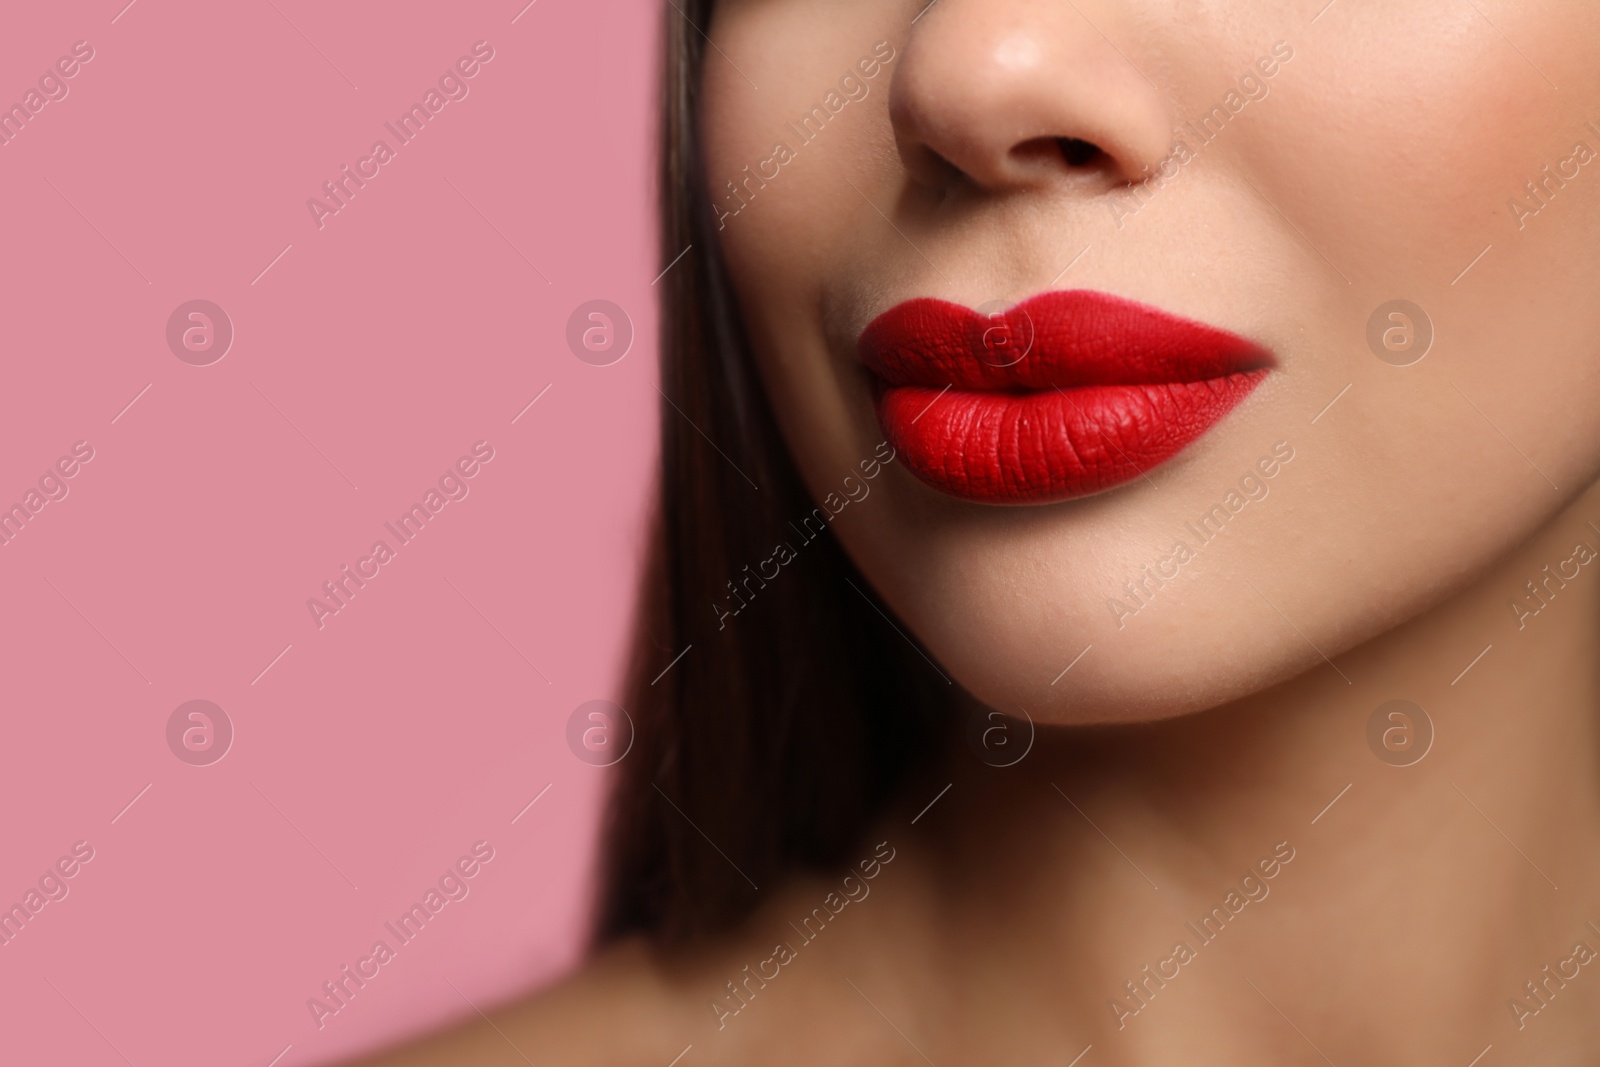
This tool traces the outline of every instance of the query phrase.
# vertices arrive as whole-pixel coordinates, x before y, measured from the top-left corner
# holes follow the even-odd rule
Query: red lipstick
[[[937,299],[921,298],[898,304],[871,321],[857,342],[861,358],[875,379],[874,399],[881,428],[909,468],[928,485],[961,499],[992,504],[1040,504],[1089,495],[1131,480],[1179,453],[1216,423],[1256,387],[1275,363],[1268,351],[1234,334],[1100,291],[1049,291],[991,315]]]

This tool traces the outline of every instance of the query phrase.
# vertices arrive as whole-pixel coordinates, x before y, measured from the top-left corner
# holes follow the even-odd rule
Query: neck
[[[1036,977],[1042,1018],[1066,1018],[1072,1041],[1104,1048],[1107,1063],[1185,1059],[1221,1062],[1249,1058],[1344,1063],[1468,1062],[1489,1044],[1549,1063],[1556,1050],[1600,1047],[1600,744],[1596,726],[1600,624],[1600,561],[1573,560],[1576,543],[1600,553],[1600,494],[1591,491],[1488,573],[1425,614],[1293,680],[1226,707],[1151,726],[1040,731],[1030,755],[1011,769],[985,767],[962,745],[952,750],[944,778],[955,784],[922,824],[916,862],[929,864],[941,929],[966,928],[955,952],[997,953]],[[1371,726],[1375,711],[1393,700],[1411,701],[1426,717],[1397,705]],[[1527,595],[1532,578],[1544,603]]]

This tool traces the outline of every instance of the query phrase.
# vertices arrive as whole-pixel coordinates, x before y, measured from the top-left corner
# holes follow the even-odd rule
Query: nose
[[[1070,0],[939,0],[914,22],[891,87],[890,111],[901,158],[915,182],[945,193],[964,182],[990,193],[1058,185],[1102,190],[1140,179],[1160,164],[1172,147],[1174,123],[1161,93],[1108,37],[1120,28],[1097,9],[1093,23]]]

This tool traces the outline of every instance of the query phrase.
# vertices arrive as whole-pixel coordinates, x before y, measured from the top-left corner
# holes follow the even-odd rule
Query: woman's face
[[[780,427],[816,499],[854,497],[832,523],[855,562],[948,675],[990,706],[1060,723],[1149,719],[1216,706],[1316,665],[1437,602],[1545,523],[1600,474],[1600,5],[1560,0],[936,0],[732,0],[716,5],[704,78],[704,150],[723,248]],[[860,472],[886,438],[898,457],[871,483]]]

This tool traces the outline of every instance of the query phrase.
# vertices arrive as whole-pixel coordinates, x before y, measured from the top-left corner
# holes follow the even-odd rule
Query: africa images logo
[[[349,164],[342,165],[339,177],[323,182],[324,199],[309,197],[306,204],[317,230],[324,229],[326,217],[337,214],[344,209],[369,180],[376,178],[383,167],[397,157],[398,149],[410,143],[450,102],[466,100],[470,90],[468,80],[476,76],[496,56],[493,48],[485,39],[473,43],[470,56],[463,55],[437,79],[437,88],[430,87],[419,102],[415,102],[393,122],[385,122],[384,127],[395,140],[394,145],[381,138],[373,142],[368,155],[357,159],[353,171]]]
[[[465,900],[471,891],[470,883],[495,856],[495,850],[487,840],[479,840],[471,846],[470,854],[464,854],[444,870],[435,883],[395,919],[384,923],[383,928],[389,936],[375,940],[367,955],[341,967],[335,977],[323,982],[321,994],[307,998],[306,1005],[318,1030],[324,1028],[327,1018],[336,1015],[349,1006],[356,995],[382,973],[382,969],[396,958],[400,949],[411,943],[451,903]]]

